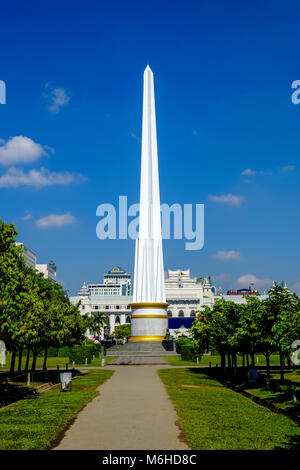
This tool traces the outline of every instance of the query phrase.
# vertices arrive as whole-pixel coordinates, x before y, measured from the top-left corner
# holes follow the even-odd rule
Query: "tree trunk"
[[[19,353],[18,368],[18,372],[21,372],[22,366],[22,354],[23,348],[19,348]]]
[[[266,359],[267,376],[267,378],[270,378],[270,354],[268,351],[265,355]]]
[[[35,351],[33,351],[33,358],[32,363],[31,372],[34,372],[36,367],[37,352]]]
[[[13,374],[14,372],[15,367],[16,351],[13,351],[12,354],[10,368],[10,374]]]
[[[280,382],[283,383],[284,383],[284,357],[282,353],[280,353]]]
[[[243,354],[242,357],[242,365],[244,369],[245,366],[245,354]]]
[[[249,356],[247,352],[246,357],[246,364],[248,368],[249,366]]]
[[[28,372],[29,367],[30,353],[30,347],[29,349],[28,347],[27,352],[25,367],[25,372]]]
[[[222,353],[221,356],[221,367],[224,371],[226,364],[226,358],[224,353]]]
[[[255,367],[255,356],[254,352],[251,352],[251,363],[252,367]]]
[[[234,369],[235,365],[235,353],[232,353],[231,357],[232,359],[232,366]]]
[[[44,359],[43,366],[43,370],[46,370],[48,352],[48,348],[45,348]]]
[[[228,363],[228,367],[231,368],[231,357],[229,352],[227,356]]]

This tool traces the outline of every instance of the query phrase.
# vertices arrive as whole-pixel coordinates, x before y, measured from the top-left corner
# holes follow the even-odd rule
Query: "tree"
[[[87,320],[87,326],[90,332],[96,336],[100,337],[102,330],[105,326],[109,324],[109,321],[107,317],[103,312],[100,313],[100,312],[88,317]]]
[[[226,354],[227,356],[228,366],[236,365],[236,358],[237,348],[235,342],[233,341],[233,337],[238,327],[240,314],[241,306],[230,301],[219,300],[211,307],[213,308],[206,307],[202,314],[193,323],[191,330],[193,338],[198,346],[201,348],[209,346],[209,348],[217,350],[221,357],[221,365],[224,369],[226,362]]]
[[[39,310],[40,306],[38,297],[35,292],[31,288],[31,276],[26,270],[25,261],[22,254],[22,247],[16,245],[15,240],[17,233],[15,226],[12,224],[6,224],[0,219],[0,338],[4,340],[8,350],[12,351],[12,356],[10,372],[14,372],[16,353],[21,351],[24,344],[24,338],[22,328],[24,317],[31,311]]]
[[[274,321],[272,329],[272,343],[279,353],[280,357],[280,366],[281,382],[284,382],[284,359],[291,354],[291,346],[294,340],[299,339],[300,335],[300,300],[298,296],[290,292],[283,282],[280,286],[275,283],[269,292],[269,297],[267,303],[270,314],[273,315]]]
[[[120,325],[116,326],[114,331],[113,334],[114,337],[120,339],[124,338],[128,339],[130,337],[131,333],[131,325],[129,324],[122,324],[124,325]]]

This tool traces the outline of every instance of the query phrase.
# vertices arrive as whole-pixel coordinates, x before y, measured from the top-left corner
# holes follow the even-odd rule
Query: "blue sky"
[[[139,193],[140,147],[142,108],[142,73],[148,62],[154,73],[156,100],[161,196],[162,203],[205,203],[205,245],[201,251],[185,251],[183,241],[164,241],[165,269],[188,268],[197,276],[212,275],[216,285],[226,288],[247,286],[253,278],[261,291],[268,288],[271,279],[284,280],[300,294],[299,203],[300,105],[291,104],[292,82],[300,78],[298,47],[300,37],[298,1],[237,2],[229,1],[102,2],[96,1],[8,2],[1,7],[1,58],[0,77],[7,85],[7,104],[0,106],[0,183],[1,218],[15,223],[19,232],[18,238],[34,250],[40,263],[55,260],[58,278],[71,293],[76,293],[83,282],[99,282],[106,271],[117,264],[133,272],[134,244],[132,240],[99,240],[96,236],[96,207],[103,202],[117,203],[119,195],[128,195],[129,203],[137,202]]]

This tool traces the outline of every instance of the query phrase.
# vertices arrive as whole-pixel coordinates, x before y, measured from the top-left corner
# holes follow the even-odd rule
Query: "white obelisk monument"
[[[168,320],[166,309],[168,305],[165,298],[164,279],[164,273],[161,230],[160,201],[158,163],[155,106],[153,73],[148,65],[144,72],[142,140],[141,163],[139,233],[135,249],[134,284],[131,323],[131,334],[130,341],[162,341],[165,336]]]

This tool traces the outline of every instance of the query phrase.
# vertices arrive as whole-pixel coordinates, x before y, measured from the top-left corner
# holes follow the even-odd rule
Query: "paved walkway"
[[[163,366],[153,365],[125,366],[110,366],[106,367],[115,371],[113,375],[109,380],[99,387],[100,394],[81,411],[73,424],[66,432],[61,442],[55,449],[64,450],[140,450],[177,450],[190,448],[179,438],[181,430],[176,426],[177,415],[164,387],[157,374],[157,370]]]

